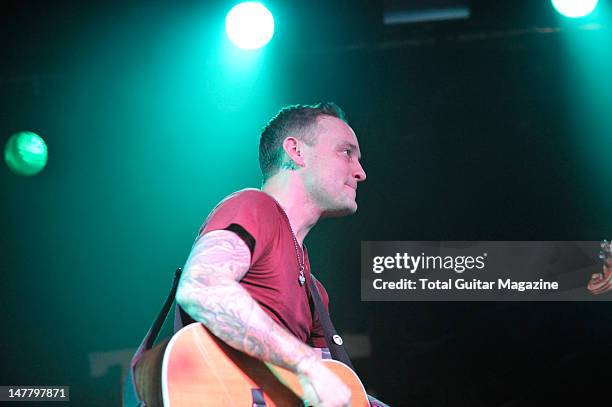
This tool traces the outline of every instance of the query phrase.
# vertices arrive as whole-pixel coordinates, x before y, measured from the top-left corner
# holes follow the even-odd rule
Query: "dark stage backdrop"
[[[360,240],[600,240],[612,234],[612,196],[609,189],[612,125],[612,49],[609,16],[599,16],[599,28],[568,25],[548,12],[548,2],[512,2],[514,6],[474,1],[471,20],[387,30],[380,25],[382,9],[376,2],[287,3],[270,1],[270,8],[295,26],[279,22],[275,41],[255,58],[229,52],[219,32],[228,4],[185,1],[179,6],[134,2],[88,8],[65,4],[52,7],[43,2],[5,3],[0,91],[0,141],[19,129],[35,131],[48,141],[49,166],[37,177],[21,178],[1,168],[0,266],[2,275],[0,310],[2,326],[0,384],[69,384],[74,405],[103,406],[119,404],[122,364],[145,333],[169,289],[173,271],[184,262],[201,222],[222,197],[242,187],[259,187],[257,148],[259,130],[282,105],[332,100],[344,108],[359,139],[368,179],[358,188],[359,211],[350,218],[325,220],[306,238],[313,269],[332,295],[331,312],[339,331],[370,340],[369,351],[354,362],[367,387],[392,405],[517,405],[578,397],[591,401],[604,401],[605,376],[595,374],[611,365],[612,309],[605,303],[361,303],[359,281]]]

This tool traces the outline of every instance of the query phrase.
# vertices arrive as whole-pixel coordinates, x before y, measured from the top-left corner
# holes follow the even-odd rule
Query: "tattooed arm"
[[[202,323],[214,334],[229,345],[259,359],[288,369],[300,375],[310,387],[311,399],[316,405],[335,406],[342,406],[347,404],[350,397],[350,390],[320,362],[314,350],[300,341],[269,317],[238,282],[245,275],[250,265],[250,251],[244,241],[235,233],[226,230],[208,232],[196,242],[185,265],[177,293],[177,302],[195,320]]]

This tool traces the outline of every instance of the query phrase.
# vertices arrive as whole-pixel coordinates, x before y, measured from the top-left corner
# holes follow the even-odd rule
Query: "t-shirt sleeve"
[[[310,336],[307,342],[309,346],[316,348],[327,348],[328,346],[327,342],[325,338],[325,332],[316,312],[313,321],[313,325]],[[315,283],[318,288],[321,298],[326,310],[329,312],[329,297],[327,292],[324,287],[317,279],[313,279]]]
[[[212,211],[199,231],[199,237],[209,232],[217,230],[230,230],[236,233],[245,241],[251,252],[251,266],[268,250],[273,233],[273,225],[269,219],[274,219],[275,203],[261,192],[255,191],[242,191],[227,198],[223,201]]]

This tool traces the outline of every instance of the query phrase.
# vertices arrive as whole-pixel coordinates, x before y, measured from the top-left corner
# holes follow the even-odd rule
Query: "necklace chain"
[[[300,267],[299,272],[298,280],[301,286],[305,285],[306,279],[304,273],[305,268],[304,253],[303,249],[301,250],[302,256],[299,255],[300,251],[298,242],[292,227],[291,226],[288,216],[283,208],[279,205],[281,209],[287,220],[292,236],[294,244],[297,259],[299,267]]]

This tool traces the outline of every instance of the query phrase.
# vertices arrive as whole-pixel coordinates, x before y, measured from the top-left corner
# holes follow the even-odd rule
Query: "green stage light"
[[[6,143],[4,154],[5,161],[10,170],[19,175],[28,176],[36,175],[45,167],[48,157],[46,144],[40,136],[31,132],[24,131],[13,134]]]
[[[577,18],[584,17],[592,13],[597,5],[598,0],[551,0],[552,5],[558,12],[564,16],[572,18]]]
[[[228,38],[238,47],[245,50],[252,50],[260,48],[267,44],[271,39],[274,33],[274,20],[272,15],[268,9],[260,3],[256,2],[245,2],[237,5],[231,9],[227,15],[225,24]]]

